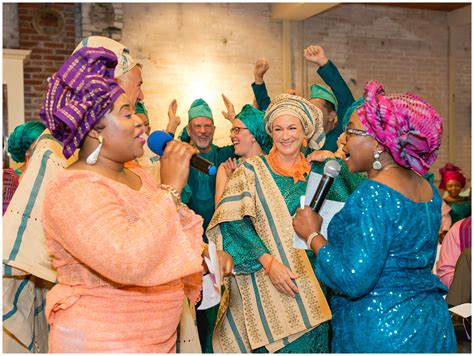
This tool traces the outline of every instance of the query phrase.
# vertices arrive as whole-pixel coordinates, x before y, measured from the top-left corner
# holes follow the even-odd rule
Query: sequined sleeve
[[[377,282],[382,271],[388,255],[393,234],[388,233],[388,227],[384,223],[386,214],[393,210],[392,204],[384,197],[378,196],[375,192],[371,192],[366,189],[358,190],[346,203],[345,207],[334,217],[330,224],[339,224],[339,228],[334,230],[344,235],[337,238],[344,239],[344,249],[331,243],[322,247],[319,251],[316,262],[316,273],[318,278],[329,287],[351,298],[361,297],[371,291]],[[331,225],[329,231],[329,241],[331,242]]]
[[[261,255],[268,252],[268,250],[257,234],[253,226],[250,218],[246,216],[241,220],[221,223],[221,230],[223,237],[223,242],[224,250],[230,254],[233,258],[235,266],[234,270],[238,273],[252,273],[261,269],[262,265],[257,260]]]

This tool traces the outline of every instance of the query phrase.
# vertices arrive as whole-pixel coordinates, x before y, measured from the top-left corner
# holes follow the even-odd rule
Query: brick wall
[[[58,23],[56,18],[45,15],[39,19],[37,28],[34,27],[35,20],[40,12],[46,7],[45,4],[25,3],[20,3],[18,6],[20,48],[32,50],[30,59],[25,65],[24,71],[25,97],[25,121],[39,118],[38,115],[47,86],[47,78],[57,70],[60,66],[67,59],[74,49],[76,41],[75,36],[75,22],[74,18],[75,8],[75,4],[49,4],[46,6],[60,13],[60,24],[62,19],[63,23],[62,30],[52,34],[48,34],[49,29],[56,27]],[[42,35],[41,30],[46,31]]]
[[[454,156],[455,158],[453,163],[461,167],[470,178],[472,177],[471,156],[471,130],[472,126],[471,113],[472,104],[471,91],[471,26],[468,25],[456,28],[454,59],[455,60],[456,72],[455,83],[456,87],[455,108],[455,139],[456,144],[454,148]]]
[[[19,48],[19,34],[18,11],[18,5],[14,3],[4,3],[3,6],[3,48],[8,48],[15,49]]]
[[[318,44],[325,48],[327,55],[337,65],[356,98],[362,95],[365,83],[371,79],[381,81],[388,92],[411,91],[425,99],[437,109],[441,116],[447,120],[448,116],[448,29],[446,12],[354,4],[344,4],[306,20],[304,26],[304,45]],[[466,26],[457,46],[457,58],[458,68],[456,81],[458,89],[457,108],[457,123],[459,127],[455,138],[448,137],[448,126],[446,122],[442,145],[438,158],[432,169],[438,179],[438,169],[448,160],[448,143],[451,138],[457,141],[456,161],[471,177],[470,152],[470,107],[471,103],[470,92],[470,60],[470,26]],[[309,64],[307,76],[308,84],[321,81],[314,70],[316,66]]]
[[[103,36],[111,38],[115,40],[120,41],[122,37],[123,19],[123,4],[117,3],[81,3],[82,13],[82,37],[97,36]]]

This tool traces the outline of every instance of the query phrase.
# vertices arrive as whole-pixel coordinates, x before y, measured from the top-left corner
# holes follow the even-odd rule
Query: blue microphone
[[[147,143],[151,151],[155,153],[160,156],[162,156],[165,149],[167,143],[173,140],[173,136],[166,132],[162,131],[154,131],[148,136]],[[201,157],[195,154],[191,157],[190,166],[206,174],[211,175],[215,175],[217,171],[217,167],[215,166],[209,161]]]

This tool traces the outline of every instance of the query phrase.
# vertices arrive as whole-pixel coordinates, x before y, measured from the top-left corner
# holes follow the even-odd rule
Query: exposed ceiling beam
[[[447,16],[448,18],[448,25],[451,26],[460,26],[467,25],[471,24],[471,5],[458,9],[449,12]]]
[[[340,3],[273,3],[272,6],[272,19],[277,20],[290,20],[299,21],[304,20],[310,17],[323,12],[339,4]]]

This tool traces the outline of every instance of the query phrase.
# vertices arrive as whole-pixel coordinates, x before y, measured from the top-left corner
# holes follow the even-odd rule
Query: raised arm
[[[254,69],[254,83],[252,83],[252,87],[259,110],[265,111],[270,103],[270,98],[268,94],[266,86],[264,82],[264,74],[269,70],[269,64],[268,60],[264,58],[261,58],[256,61]]]
[[[177,114],[177,101],[175,98],[170,104],[168,110],[168,123],[166,129],[166,131],[170,133],[171,133],[174,137],[176,132],[177,128],[181,122],[180,118]]]
[[[304,56],[307,61],[314,63],[318,66],[317,73],[332,90],[338,102],[337,114],[338,120],[336,127],[332,131],[328,133],[326,138],[327,142],[336,141],[339,136],[343,131],[342,124],[342,119],[347,110],[355,100],[348,86],[342,77],[337,68],[332,61],[328,59],[323,48],[320,46],[315,45],[307,47],[304,51]]]
[[[235,118],[236,115],[234,106],[232,102],[223,94],[222,95],[223,101],[227,111],[222,111],[222,116],[223,114],[224,118],[228,120],[232,123]]]

